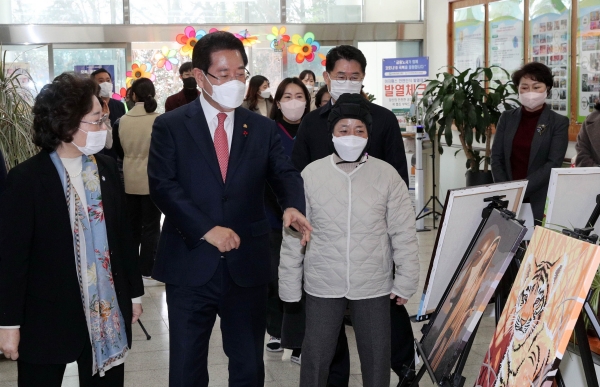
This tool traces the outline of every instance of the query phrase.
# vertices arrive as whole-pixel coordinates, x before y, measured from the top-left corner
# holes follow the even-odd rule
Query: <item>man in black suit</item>
[[[170,331],[170,387],[208,386],[207,360],[209,340],[216,317],[220,316],[224,350],[229,359],[229,386],[259,387],[264,385],[263,349],[266,323],[267,285],[270,279],[269,234],[271,227],[264,210],[264,189],[267,182],[273,189],[284,212],[283,221],[285,226],[291,226],[303,233],[302,245],[307,243],[312,229],[304,216],[305,202],[302,178],[284,152],[275,122],[240,107],[245,91],[247,57],[242,42],[229,32],[214,32],[197,41],[193,54],[194,77],[203,91],[197,100],[181,108],[161,115],[154,123],[148,165],[150,193],[153,200],[166,217],[161,235],[152,278],[166,283]]]
[[[341,45],[330,50],[326,59],[326,70],[323,74],[331,99],[329,103],[313,111],[303,118],[297,134],[292,153],[292,160],[297,169],[301,171],[310,163],[334,153],[330,130],[328,126],[328,116],[335,101],[344,93],[360,93],[366,69],[366,59],[361,51],[353,46]],[[370,112],[373,118],[372,131],[369,139],[368,154],[387,162],[395,168],[408,186],[408,175],[406,157],[397,118],[391,111],[378,105],[369,103]],[[401,380],[399,386],[409,386],[414,376],[414,338],[408,314],[404,305],[397,306],[395,300],[391,300],[391,311],[392,333],[391,341],[392,351],[392,368]],[[350,368],[348,346],[344,326],[342,326],[335,355],[330,370],[328,384],[337,387],[348,387]]]
[[[98,83],[100,87],[99,92],[100,97],[108,109],[110,123],[112,127],[118,119],[125,115],[126,111],[125,106],[123,103],[112,98],[112,94],[113,88],[111,75],[105,68],[100,68],[91,73],[90,77]],[[104,148],[103,153],[117,159],[117,152],[111,147],[112,141],[107,145],[112,148]],[[118,132],[109,134],[118,139]]]

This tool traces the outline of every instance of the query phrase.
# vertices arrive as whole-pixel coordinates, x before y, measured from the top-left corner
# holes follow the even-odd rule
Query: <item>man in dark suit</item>
[[[305,203],[302,179],[285,154],[274,122],[240,107],[245,89],[247,57],[242,42],[229,32],[216,32],[205,36],[197,42],[193,54],[194,77],[203,91],[196,101],[159,117],[154,123],[148,168],[151,198],[166,216],[156,257],[153,278],[166,283],[170,331],[170,387],[208,386],[207,358],[209,340],[216,316],[220,316],[224,350],[229,358],[229,386],[263,387],[264,381],[263,349],[266,323],[267,285],[270,279],[269,236],[270,224],[265,215],[264,202],[264,189],[267,182],[273,189],[284,212],[283,218],[284,226],[291,226],[303,233],[302,245],[309,241],[311,228],[304,215]]]
[[[125,106],[123,103],[112,98],[112,88],[113,88],[111,75],[105,68],[100,68],[91,73],[90,77],[98,83],[100,87],[100,97],[104,103],[104,107],[108,109],[110,123],[112,127],[118,119],[125,115],[126,111]],[[104,148],[103,153],[117,159],[117,153],[112,147],[110,148]],[[111,133],[110,136],[118,137],[118,133]]]
[[[331,99],[329,103],[313,111],[303,118],[297,134],[292,153],[292,160],[297,169],[301,171],[310,163],[334,153],[331,132],[328,126],[328,117],[332,107],[341,94],[348,93],[360,94],[366,68],[366,59],[361,51],[353,46],[341,45],[330,50],[326,59],[326,70],[323,74]],[[391,111],[378,105],[369,103],[370,112],[373,118],[372,131],[369,139],[368,154],[387,162],[395,168],[408,186],[408,175],[406,157],[397,118]],[[414,338],[408,313],[404,305],[397,306],[395,300],[391,300],[391,311],[392,333],[391,341],[392,353],[392,368],[401,380],[399,386],[409,386],[414,376]],[[349,386],[350,364],[347,340],[344,327],[342,326],[335,356],[332,363],[328,382],[329,386],[342,387]]]
[[[191,102],[195,100],[200,93],[197,88],[197,83],[194,77],[192,62],[185,62],[179,68],[180,78],[183,83],[183,87],[181,91],[168,97],[165,103],[165,112],[168,112]]]

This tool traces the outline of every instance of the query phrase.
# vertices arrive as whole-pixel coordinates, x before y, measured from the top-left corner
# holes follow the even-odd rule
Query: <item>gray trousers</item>
[[[306,331],[302,347],[302,360],[300,378],[300,387],[326,387],[330,365],[334,356],[338,338],[346,308],[350,305],[352,320],[356,338],[364,387],[376,387],[389,386],[391,369],[390,355],[391,351],[390,334],[390,305],[389,296],[358,300],[349,300],[345,298],[324,298],[316,297],[306,294]]]

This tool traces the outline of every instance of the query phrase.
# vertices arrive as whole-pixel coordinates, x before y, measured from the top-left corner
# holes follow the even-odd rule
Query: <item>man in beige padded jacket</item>
[[[303,283],[306,294],[306,331],[303,346],[300,386],[313,387],[326,386],[329,369],[346,307],[350,305],[360,359],[364,387],[390,386],[390,297],[402,306],[416,291],[419,279],[418,246],[415,227],[415,216],[405,183],[392,165],[368,155],[368,135],[372,122],[367,102],[358,94],[343,94],[332,108],[329,119],[335,153],[310,164],[302,171],[305,188],[307,218],[313,226],[313,232],[304,254],[296,240],[302,237],[288,228],[284,230],[279,277],[280,298],[287,303],[301,300]]]

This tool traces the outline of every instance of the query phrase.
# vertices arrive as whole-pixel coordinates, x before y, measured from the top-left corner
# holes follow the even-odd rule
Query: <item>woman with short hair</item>
[[[512,75],[512,79],[518,90],[521,107],[503,112],[498,122],[492,148],[491,163],[494,182],[500,182],[527,179],[528,183],[524,198],[524,203],[530,203],[536,224],[541,224],[543,216],[551,169],[561,167],[568,145],[568,135],[569,119],[553,111],[545,102],[550,95],[553,84],[553,76],[551,70],[541,63],[532,62],[526,64]]]
[[[141,300],[144,290],[136,262],[117,165],[113,158],[98,153],[105,145],[108,118],[95,95],[98,87],[94,81],[63,73],[42,89],[34,101],[33,114],[34,143],[42,149],[37,155],[11,169],[8,175],[6,190],[0,195],[0,349],[8,359],[18,360],[18,383],[20,387],[60,387],[67,364],[76,361],[78,365],[79,385],[83,387],[118,387],[124,384],[124,363],[132,344],[131,324],[136,322],[142,312]]]

